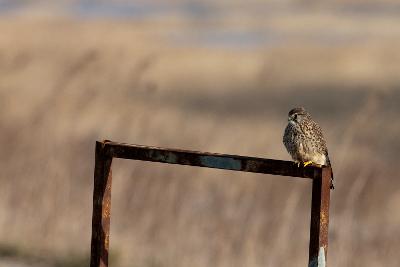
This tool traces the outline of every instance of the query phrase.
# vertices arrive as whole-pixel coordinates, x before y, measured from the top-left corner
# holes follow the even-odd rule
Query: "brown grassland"
[[[397,266],[400,243],[400,183],[398,165],[400,126],[400,34],[393,27],[400,19],[392,18],[364,22],[312,16],[301,20],[322,26],[336,25],[337,29],[365,29],[369,38],[333,45],[297,40],[275,46],[240,49],[177,44],[167,38],[165,33],[190,30],[190,26],[179,20],[153,21],[74,20],[58,18],[40,18],[2,17],[0,21],[0,219],[0,258],[13,257],[55,266],[86,266],[90,245],[93,171],[95,141],[105,139],[131,143],[281,159],[289,159],[281,140],[288,110],[297,105],[305,106],[322,127],[328,143],[336,179],[336,190],[332,191],[329,257],[330,266]],[[112,193],[111,250],[113,266],[168,267],[199,266],[304,266],[307,262],[311,181],[282,177],[118,160],[114,164],[114,181]],[[283,31],[302,30],[306,25],[284,17],[270,23]]]

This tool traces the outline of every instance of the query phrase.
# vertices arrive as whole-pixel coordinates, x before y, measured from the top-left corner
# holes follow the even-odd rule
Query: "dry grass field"
[[[297,105],[305,106],[322,127],[327,139],[336,179],[336,190],[332,192],[329,257],[329,266],[398,266],[398,251],[400,247],[400,176],[398,171],[400,143],[400,52],[400,21],[399,16],[342,16],[317,13],[294,16],[275,16],[268,20],[231,17],[206,25],[219,29],[257,27],[261,34],[272,30],[286,33],[285,38],[277,43],[247,47],[229,47],[201,42],[200,34],[204,26],[175,17],[152,20],[73,19],[48,16],[34,17],[0,16],[0,224],[0,263],[4,266],[19,266],[20,261],[28,265],[72,267],[87,266],[91,231],[91,205],[95,141],[104,139],[132,143],[282,159],[289,159],[281,141],[288,110]],[[115,160],[112,196],[111,247],[112,266],[128,267],[267,266],[306,266],[308,255],[310,181],[291,178],[138,162]],[[327,30],[340,39],[337,43],[327,38]],[[181,41],[182,32],[189,40]]]

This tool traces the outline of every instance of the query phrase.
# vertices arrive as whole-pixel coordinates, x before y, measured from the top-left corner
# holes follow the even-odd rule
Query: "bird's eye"
[[[297,114],[296,114],[293,116],[294,120],[297,120]]]

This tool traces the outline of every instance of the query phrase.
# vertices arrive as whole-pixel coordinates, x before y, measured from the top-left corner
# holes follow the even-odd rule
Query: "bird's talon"
[[[305,167],[313,163],[312,161],[306,161],[308,162],[304,162],[303,165]]]

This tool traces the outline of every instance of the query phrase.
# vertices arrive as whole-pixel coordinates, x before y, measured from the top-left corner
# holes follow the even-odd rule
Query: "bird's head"
[[[310,116],[303,107],[296,107],[298,108],[293,108],[293,109],[289,111],[288,116],[288,122],[293,124],[297,124],[301,122],[305,119],[309,117]]]

